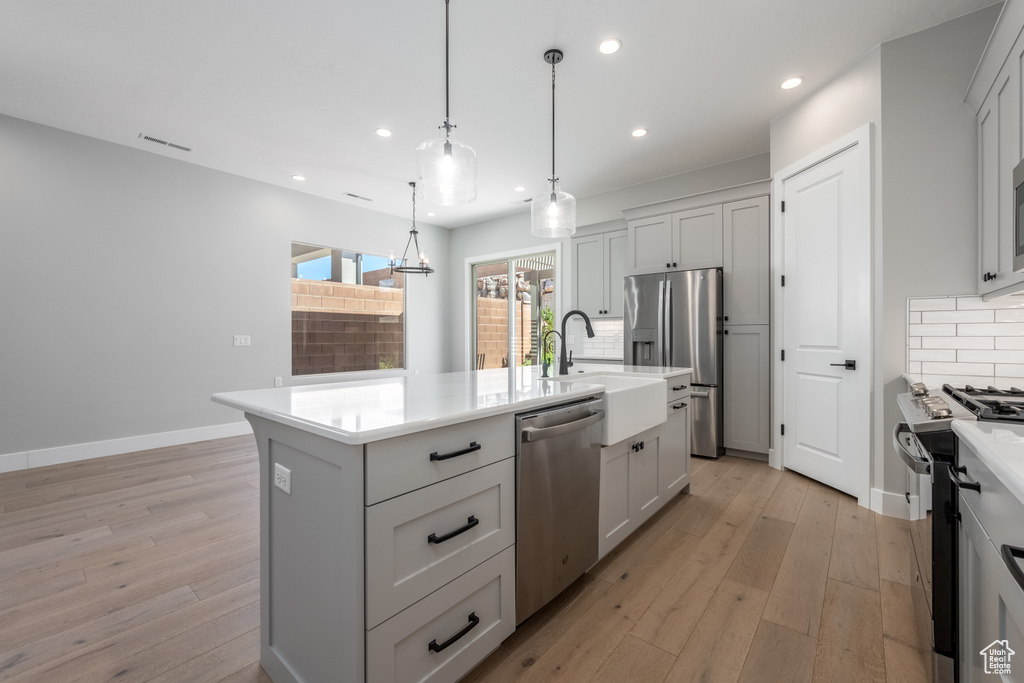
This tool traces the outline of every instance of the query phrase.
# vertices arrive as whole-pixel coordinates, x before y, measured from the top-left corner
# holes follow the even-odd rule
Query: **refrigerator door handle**
[[[661,365],[664,365],[665,352],[662,343],[665,333],[665,324],[666,308],[665,304],[666,298],[666,282],[662,279],[659,283],[657,327],[657,339],[656,348],[660,348],[660,358],[657,362]]]
[[[672,342],[672,297],[671,280],[666,280],[664,284],[665,288],[665,303],[663,308],[665,321],[663,327],[663,359],[662,366],[666,367],[670,366],[673,357]]]

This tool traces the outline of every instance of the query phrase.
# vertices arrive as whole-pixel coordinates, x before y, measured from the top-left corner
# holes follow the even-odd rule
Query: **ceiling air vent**
[[[355,199],[363,200],[364,201],[370,202],[374,201],[370,198],[362,196],[349,192],[345,192],[343,195]]]
[[[189,152],[193,149],[178,144],[166,141],[140,133],[138,137],[147,141],[187,152]]]

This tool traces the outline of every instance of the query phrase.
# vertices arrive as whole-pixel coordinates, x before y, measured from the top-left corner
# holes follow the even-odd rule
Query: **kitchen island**
[[[213,401],[242,410],[253,428],[260,454],[261,534],[261,664],[274,681],[457,680],[515,630],[515,413],[603,395],[604,386],[585,382],[585,375],[619,373],[660,379],[688,374],[687,368],[639,368],[577,367],[571,382],[542,379],[538,367],[382,379],[214,394]]]

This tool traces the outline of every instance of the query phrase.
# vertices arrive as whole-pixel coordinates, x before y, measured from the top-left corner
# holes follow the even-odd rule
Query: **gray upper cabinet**
[[[664,272],[671,267],[671,261],[673,253],[673,224],[671,215],[661,215],[628,221],[628,256],[627,261],[628,275]]]
[[[673,229],[672,270],[687,270],[723,267],[723,214],[721,205],[713,205],[676,213],[672,215]]]
[[[724,295],[723,312],[726,325],[768,325],[770,320],[769,231],[769,203],[767,195],[724,204],[722,208],[723,220],[723,287]]]
[[[978,255],[977,290],[979,294],[998,297],[1024,290],[1024,273],[1013,272],[1013,170],[1022,158],[1022,137],[1024,133],[1024,112],[1021,105],[1022,62],[1024,58],[1024,34],[1020,26],[1024,19],[1024,7],[1016,5],[1008,9],[1009,15],[1000,17],[968,92],[967,101],[977,112],[978,176]]]
[[[590,318],[621,318],[623,314],[623,280],[625,272],[627,230],[620,230],[611,232],[571,239],[573,279],[573,307],[584,311]]]

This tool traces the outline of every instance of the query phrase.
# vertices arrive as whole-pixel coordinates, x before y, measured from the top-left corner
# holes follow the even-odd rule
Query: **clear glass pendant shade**
[[[452,139],[450,135],[443,138],[428,141],[421,144],[417,149],[417,191],[421,199],[436,204],[447,206],[467,204],[475,200],[477,195],[477,159],[475,151],[470,147]]]
[[[531,234],[536,237],[547,238],[559,238],[574,235],[576,228],[576,201],[573,196],[561,190],[556,181],[551,189],[533,198],[531,202]]]

